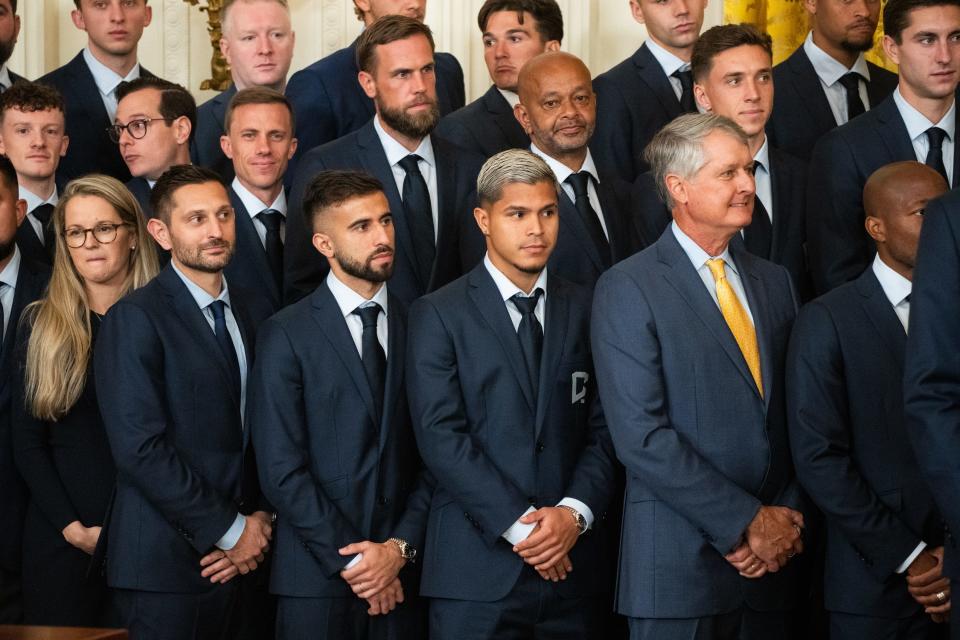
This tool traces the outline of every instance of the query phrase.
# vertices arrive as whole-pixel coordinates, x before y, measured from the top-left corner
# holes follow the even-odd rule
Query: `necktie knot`
[[[543,293],[542,289],[538,288],[530,296],[526,296],[521,293],[518,293],[511,297],[510,300],[521,314],[523,316],[534,314],[538,302]]]
[[[946,137],[946,131],[938,127],[931,127],[925,131],[931,149],[941,149],[943,141]]]
[[[707,259],[707,265],[713,277],[715,282],[719,282],[722,279],[726,279],[725,268],[725,261],[721,258]]]
[[[35,208],[32,212],[33,216],[45,226],[49,224],[51,219],[54,206],[48,203],[44,203]]]
[[[862,77],[858,72],[848,72],[839,79],[840,84],[844,87],[847,92],[854,92],[859,93],[859,84]]]
[[[356,308],[353,313],[359,316],[361,320],[363,328],[367,329],[372,327],[376,327],[379,315],[382,309],[378,303],[370,303]]]
[[[225,320],[225,302],[221,300],[214,300],[209,306],[212,312],[214,319],[215,323],[217,323]]]
[[[267,230],[271,232],[279,232],[283,216],[280,212],[274,209],[269,208],[260,212],[257,217]]]
[[[589,195],[588,194],[588,184],[592,176],[586,171],[580,171],[582,172],[571,173],[564,181],[572,186],[576,200]]]
[[[421,174],[418,162],[423,158],[416,154],[409,154],[398,162],[399,166],[408,174]]]
[[[692,88],[692,71],[689,69],[679,69],[671,73],[672,77],[677,78],[680,82],[683,89],[686,89],[688,86]]]
[[[689,113],[697,113],[696,103],[693,91],[693,83],[692,72],[688,67],[687,69],[677,70],[671,75],[679,80],[681,87],[680,105],[683,111]]]

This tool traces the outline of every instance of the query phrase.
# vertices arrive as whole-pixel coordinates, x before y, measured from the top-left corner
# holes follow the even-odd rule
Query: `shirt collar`
[[[12,81],[8,67],[5,63],[0,69],[0,83],[3,87],[8,88],[12,85]]]
[[[515,108],[520,101],[518,94],[515,92],[507,90],[497,88],[497,90],[507,102],[511,108]]]
[[[935,126],[945,131],[949,140],[953,142],[956,126],[955,118],[956,100],[938,123],[932,123],[922,114],[905,100],[898,86],[893,93],[893,99],[903,120],[911,142],[925,134],[926,130]]]
[[[19,188],[19,197],[27,202],[27,211],[32,212],[38,207],[44,204],[49,204],[56,206],[59,200],[58,195],[58,191],[56,185],[50,197],[46,199],[43,199],[21,185]]]
[[[528,294],[518,287],[491,262],[487,253],[484,258],[484,264],[486,269],[493,279],[496,286],[504,302],[508,300],[518,293],[524,297],[528,297]],[[545,301],[547,290],[547,270],[543,269],[537,279],[531,293],[539,287],[543,292],[542,296]]]
[[[129,82],[140,77],[140,67],[139,62],[135,64],[126,77],[122,77],[95,58],[95,57],[90,51],[88,46],[83,49],[83,57],[92,75],[100,93],[104,96],[110,95],[121,82]]]
[[[359,307],[369,302],[376,302],[383,309],[384,317],[388,315],[388,296],[386,283],[382,284],[376,293],[368,300],[347,286],[330,270],[326,279],[326,283],[338,305],[344,318],[348,317]]]
[[[878,280],[885,295],[893,307],[897,307],[911,294],[912,288],[912,282],[900,274],[895,271],[882,260],[878,253],[875,257],[872,266],[873,271]]]
[[[716,258],[722,259],[729,268],[739,276],[738,270],[731,257],[729,250],[729,244],[719,256],[711,256],[698,245],[686,234],[685,234],[675,222],[671,222],[671,228],[675,237],[683,250],[697,271],[706,266],[707,261]]]
[[[824,51],[813,42],[811,30],[804,41],[803,48],[820,80],[827,86],[832,86],[842,77],[850,72],[856,72],[866,80],[870,80],[869,68],[863,54],[859,54],[853,66],[849,69]]]
[[[380,121],[379,114],[374,117],[374,127],[388,160],[388,164],[392,167],[404,158],[412,153],[417,155],[432,167],[436,166],[430,135],[425,136],[416,150],[412,152],[408,150],[388,133],[384,129]]]
[[[175,264],[171,260],[170,265],[183,282],[200,309],[205,309],[212,303],[217,300],[223,301],[227,307],[231,307],[227,282],[225,276],[221,274],[222,284],[222,288],[220,294],[216,297],[212,296],[191,280],[183,273],[179,270]]]
[[[658,44],[651,38],[647,38],[645,42],[650,52],[655,58],[663,70],[666,76],[669,77],[675,72],[679,70],[688,70],[690,67],[690,63],[683,60],[665,49]]]
[[[21,254],[18,247],[14,243],[14,249],[9,262],[0,273],[0,283],[4,284],[15,290],[16,288],[21,261]]]
[[[764,135],[764,141],[760,148],[754,156],[754,161],[759,162],[762,166],[761,170],[765,172],[769,175],[770,165],[768,138]]]
[[[284,189],[282,189],[277,197],[272,204],[268,205],[264,203],[247,189],[240,181],[238,177],[235,177],[231,186],[243,204],[251,218],[255,218],[258,214],[267,209],[272,209],[278,212],[285,217],[287,213],[287,203]]]
[[[537,147],[535,144],[531,143],[530,151],[540,157],[546,162],[553,172],[558,182],[562,184],[574,171],[564,164],[548,155]],[[599,179],[597,169],[589,149],[588,148],[586,157],[579,171],[589,173],[595,182],[599,184]]]

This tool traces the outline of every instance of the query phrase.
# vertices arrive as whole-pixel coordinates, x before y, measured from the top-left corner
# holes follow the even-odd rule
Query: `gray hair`
[[[477,195],[481,206],[490,205],[500,200],[507,185],[518,183],[533,185],[546,181],[551,182],[557,189],[557,181],[554,173],[543,159],[527,150],[519,149],[511,149],[497,154],[488,159],[481,169],[477,179]]]
[[[686,114],[678,117],[662,128],[652,139],[644,151],[644,159],[650,165],[658,192],[661,198],[672,211],[675,204],[666,185],[665,177],[671,174],[687,179],[693,177],[705,164],[703,149],[703,140],[715,131],[724,132],[739,140],[745,145],[749,142],[746,133],[733,121],[725,117],[714,114]]]

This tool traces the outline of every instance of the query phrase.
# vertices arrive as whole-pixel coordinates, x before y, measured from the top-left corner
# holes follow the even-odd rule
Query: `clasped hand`
[[[565,580],[568,574],[573,568],[568,555],[580,535],[576,522],[568,510],[557,507],[544,507],[520,517],[520,522],[526,524],[537,524],[529,536],[512,548],[526,563],[534,567],[543,579],[554,581]]]
[[[387,614],[404,600],[402,585],[398,577],[400,571],[406,563],[397,545],[391,542],[377,543],[368,541],[350,544],[338,550],[340,555],[346,557],[362,554],[361,560],[351,567],[343,570],[339,573],[358,597],[367,601],[369,605],[368,614],[372,616]]]
[[[786,507],[778,506],[762,506],[747,528],[745,540],[724,558],[744,577],[754,579],[759,578],[769,572],[777,572],[795,555],[803,552],[803,543],[801,533],[804,522],[802,514]]]
[[[915,601],[919,603],[935,622],[946,622],[949,618],[951,607],[949,579],[942,576],[944,550],[942,546],[933,549],[927,548],[922,551],[907,569],[906,579],[908,586],[908,591]]]
[[[239,574],[246,574],[254,570],[264,561],[272,536],[272,516],[264,511],[258,511],[249,516],[245,516],[245,524],[242,534],[232,549],[226,551],[218,549],[211,552],[201,559],[202,577],[209,578],[212,583],[225,583]]]

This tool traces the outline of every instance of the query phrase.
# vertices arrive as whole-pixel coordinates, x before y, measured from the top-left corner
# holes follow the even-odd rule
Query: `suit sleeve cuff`
[[[229,551],[236,545],[244,530],[245,526],[245,517],[238,513],[232,525],[222,537],[215,544],[216,547],[224,551]]]
[[[526,524],[522,523],[518,520],[511,525],[501,536],[505,539],[512,545],[517,545],[529,536],[535,527],[535,524]],[[531,506],[520,516],[522,517],[536,510]]]
[[[899,567],[894,571],[898,574],[903,574],[912,563],[928,545],[925,542],[921,541],[913,551]]]
[[[563,506],[572,508],[585,518],[587,529],[591,528],[594,521],[594,516],[591,509],[584,503],[574,498],[568,497],[564,497],[556,506],[561,507]]]
[[[359,553],[352,558],[345,566],[344,569],[349,569],[359,563],[363,558],[363,554]]]

